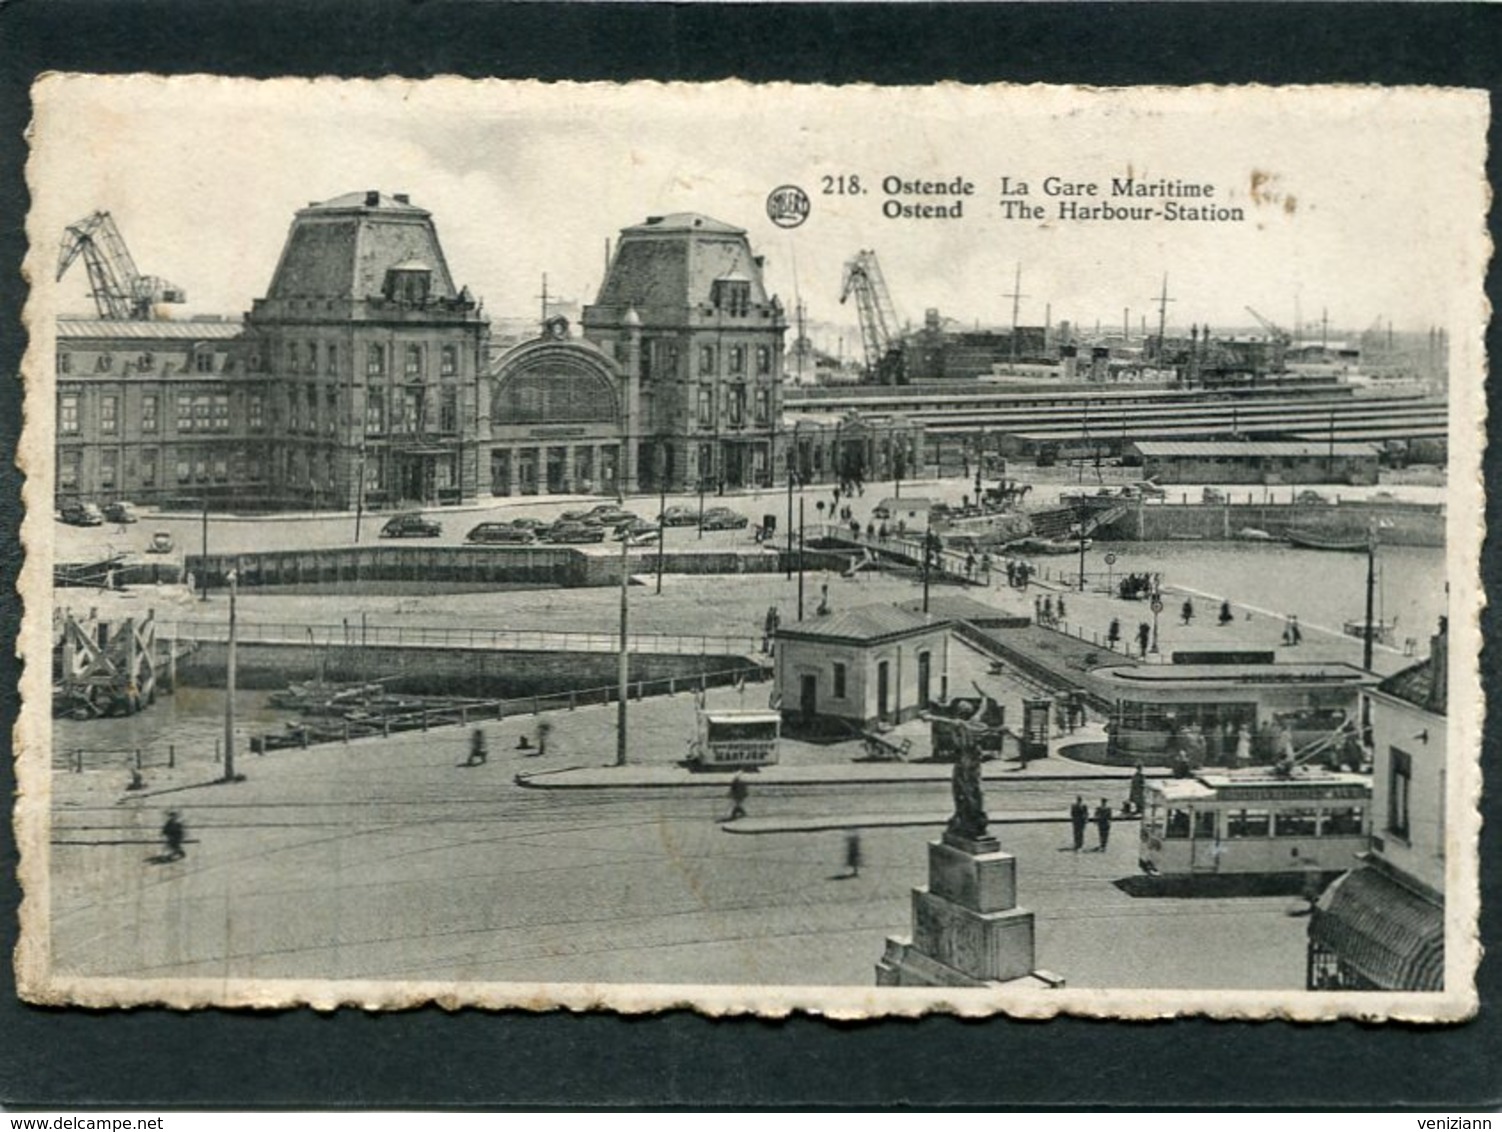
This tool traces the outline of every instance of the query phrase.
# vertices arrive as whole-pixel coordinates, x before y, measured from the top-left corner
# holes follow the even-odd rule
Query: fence
[[[177,743],[151,748],[70,748],[53,751],[52,760],[54,769],[82,773],[87,770],[144,769],[176,766],[178,759]],[[220,758],[220,745],[217,739],[214,745],[216,759]]]
[[[339,624],[316,624],[237,621],[236,634],[239,643],[305,644],[311,647],[344,646],[399,646],[545,652],[619,652],[620,634],[568,631],[370,624],[363,615],[358,623],[347,620]],[[759,637],[728,635],[681,635],[638,633],[627,637],[628,652],[643,655],[740,655],[760,652],[762,642]],[[161,638],[201,642],[227,642],[228,621],[191,620],[157,624],[157,636]]]

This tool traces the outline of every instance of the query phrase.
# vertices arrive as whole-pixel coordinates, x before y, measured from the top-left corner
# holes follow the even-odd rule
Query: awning
[[[1418,991],[1443,990],[1444,958],[1444,907],[1395,881],[1379,868],[1368,866],[1354,870],[1334,882],[1321,897],[1309,925],[1310,942],[1332,951],[1341,962],[1383,989]]]

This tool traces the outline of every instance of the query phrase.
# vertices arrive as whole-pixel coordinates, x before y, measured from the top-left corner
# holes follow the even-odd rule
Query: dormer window
[[[401,262],[387,271],[383,289],[385,299],[406,304],[420,305],[427,302],[431,291],[432,269],[420,261],[414,259]]]
[[[712,301],[716,309],[732,316],[743,316],[749,313],[750,303],[750,281],[733,277],[727,277],[715,281],[713,286]]]

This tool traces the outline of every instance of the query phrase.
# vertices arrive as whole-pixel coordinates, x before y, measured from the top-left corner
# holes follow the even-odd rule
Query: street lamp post
[[[234,756],[235,748],[235,708],[237,673],[237,625],[236,620],[237,570],[231,569],[226,576],[229,586],[229,607],[226,679],[227,683],[224,728],[224,755],[223,782],[235,782]]]
[[[698,519],[698,538],[702,540],[703,534],[705,483],[705,473],[703,462],[704,449],[702,443],[699,450]]]
[[[1078,587],[1081,594],[1085,592],[1086,585],[1085,564],[1087,541],[1085,533],[1085,524],[1082,517],[1079,526],[1079,554]]]
[[[658,532],[658,549],[655,594],[660,595],[662,591],[664,556],[666,494],[667,466],[666,450],[663,442],[659,441],[657,460],[660,498]]]
[[[926,529],[923,541],[923,600],[922,609],[925,614],[929,613],[930,580],[931,566],[935,537],[930,526]]]
[[[628,558],[629,538],[622,536],[619,631],[620,635],[618,659],[618,698],[616,766],[624,766],[627,762],[627,745],[629,673],[628,623],[629,619],[629,563]]]
[[[202,510],[201,517],[201,563],[199,583],[200,589],[200,601],[207,601],[208,597],[207,575],[208,571],[208,534],[209,524],[208,501],[206,496],[201,499]]]
[[[1375,560],[1377,537],[1375,524],[1368,529],[1366,590],[1365,594],[1365,617],[1363,651],[1363,668],[1370,672],[1373,665],[1374,622]]]
[[[795,451],[791,449],[787,453],[788,475],[786,513],[786,535],[787,541],[786,580],[792,580],[793,562],[793,490],[796,473],[795,468]]]
[[[799,499],[798,516],[799,520],[797,562],[798,574],[798,617],[800,621],[804,618],[804,532],[805,512],[804,501],[801,495]]]
[[[354,540],[357,545],[360,541],[364,499],[366,468],[366,446],[362,443],[359,448],[356,513]]]

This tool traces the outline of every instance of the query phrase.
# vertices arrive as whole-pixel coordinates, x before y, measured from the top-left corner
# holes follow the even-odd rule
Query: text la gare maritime
[[[999,203],[1002,219],[1042,221],[1052,218],[1063,221],[1101,221],[1240,222],[1246,219],[1243,208],[1215,203],[1216,187],[1212,184],[1186,181],[1175,178],[1143,179],[1132,177],[1112,177],[1105,184],[1092,180],[1073,180],[1055,175],[1046,176],[1037,184],[1038,194],[1027,180],[1008,175],[1002,176]]]

